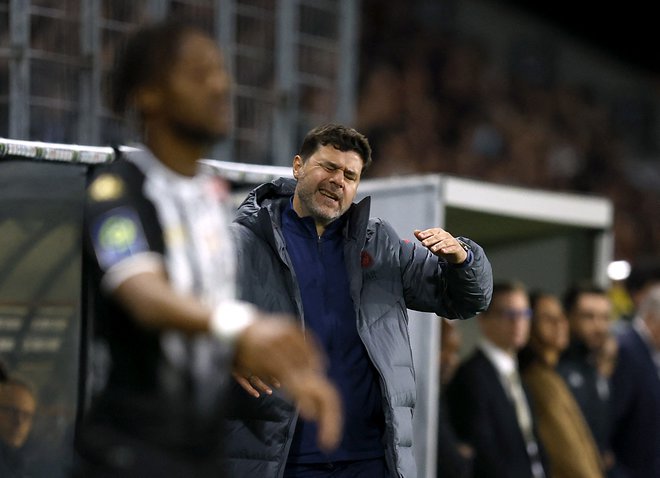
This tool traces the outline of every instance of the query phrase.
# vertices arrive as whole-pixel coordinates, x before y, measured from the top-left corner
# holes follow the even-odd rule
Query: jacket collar
[[[281,215],[284,207],[293,195],[296,187],[296,180],[288,178],[280,178],[274,181],[260,185],[251,191],[238,209],[237,215],[234,221],[249,228],[259,236],[269,238],[273,234],[273,229],[281,227]],[[357,241],[363,245],[366,233],[366,228],[369,218],[371,197],[366,197],[357,203],[353,203],[345,214],[347,218],[343,233],[346,239]]]

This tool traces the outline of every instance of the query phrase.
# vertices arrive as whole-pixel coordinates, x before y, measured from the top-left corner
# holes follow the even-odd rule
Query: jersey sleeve
[[[123,282],[132,276],[140,273],[163,270],[163,242],[161,230],[153,204],[145,197],[142,191],[144,176],[134,164],[123,161],[101,170],[92,178],[87,189],[84,226],[84,240],[87,251],[97,266],[101,281],[101,287],[107,292],[114,290]]]

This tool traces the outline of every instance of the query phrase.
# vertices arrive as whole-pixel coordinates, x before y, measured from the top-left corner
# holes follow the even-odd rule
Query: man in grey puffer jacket
[[[287,312],[297,316],[303,329],[313,331],[326,355],[329,376],[337,386],[343,399],[345,432],[339,448],[327,455],[315,444],[315,425],[300,418],[282,391],[270,385],[268,377],[256,377],[246,370],[236,370],[233,408],[226,411],[228,440],[225,452],[228,476],[291,477],[323,476],[342,477],[416,477],[412,443],[412,418],[415,401],[414,371],[408,329],[407,308],[433,313],[453,319],[469,319],[488,307],[492,290],[492,269],[481,247],[467,238],[457,238],[440,228],[413,231],[418,242],[402,241],[388,222],[369,218],[369,198],[353,204],[360,177],[371,161],[371,150],[366,138],[355,130],[336,124],[329,124],[310,130],[293,162],[294,180],[282,179],[256,187],[241,205],[234,225],[239,256],[239,283],[243,300],[249,301],[268,311]]]

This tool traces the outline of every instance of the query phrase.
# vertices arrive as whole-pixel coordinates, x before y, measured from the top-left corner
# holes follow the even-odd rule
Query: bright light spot
[[[607,268],[607,273],[609,278],[614,281],[618,281],[625,280],[630,274],[631,270],[631,266],[629,262],[624,260],[614,261],[609,264]]]

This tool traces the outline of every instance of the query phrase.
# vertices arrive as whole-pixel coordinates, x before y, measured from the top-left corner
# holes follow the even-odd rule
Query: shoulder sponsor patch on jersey
[[[105,270],[125,259],[136,254],[149,251],[149,247],[138,215],[135,210],[127,206],[123,206],[111,210],[96,219],[92,227],[92,242],[100,267]]]
[[[88,192],[91,199],[98,202],[115,200],[121,197],[124,193],[124,181],[118,176],[110,173],[106,173],[99,176],[93,181],[89,187]]]

